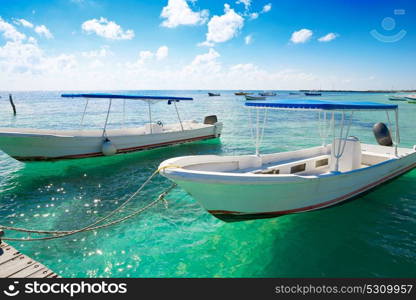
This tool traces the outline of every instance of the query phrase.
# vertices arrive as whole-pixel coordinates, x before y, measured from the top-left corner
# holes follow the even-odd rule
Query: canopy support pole
[[[149,101],[148,103],[148,110],[149,116],[150,130],[151,135],[152,133],[152,120],[151,109],[151,105]]]
[[[259,108],[257,108],[256,125],[256,153],[255,151],[256,156],[259,156],[259,130],[260,132],[259,123]]]
[[[395,128],[396,126],[395,131],[395,156],[398,157],[398,146],[400,143],[399,123],[399,118],[398,109],[397,107],[395,110]]]
[[[123,102],[123,127],[125,124],[125,113],[126,99],[124,99]]]
[[[340,133],[338,145],[336,145],[335,140],[335,134],[334,137],[334,144],[333,142],[334,149],[332,149],[335,159],[336,159],[335,168],[334,172],[339,172],[339,160],[342,156],[345,150],[347,140],[351,126],[353,117],[353,111],[351,111],[350,118],[346,131],[345,139],[343,136],[344,130],[345,117],[345,113],[343,110],[342,115],[340,127]],[[336,153],[335,151],[335,147],[337,148]]]
[[[173,100],[174,106],[177,114],[178,120],[179,120],[182,131],[184,131],[183,125],[181,120],[177,107],[176,102],[177,101]]]
[[[107,138],[106,129],[108,122],[110,112],[112,104],[112,100],[110,97],[109,102],[108,110],[107,112],[106,119],[103,130],[103,134],[102,136],[106,138]]]
[[[83,124],[86,112],[89,101],[89,98],[86,98],[86,102],[83,113],[82,118],[80,123],[81,127]]]

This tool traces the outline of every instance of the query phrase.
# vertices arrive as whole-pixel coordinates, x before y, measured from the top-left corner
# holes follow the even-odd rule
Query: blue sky
[[[416,1],[354,1],[238,0],[228,1],[210,0],[125,0],[121,1],[93,0],[0,0],[0,90],[119,89],[296,89],[304,88],[367,89],[416,88],[416,81],[414,76],[416,47]]]

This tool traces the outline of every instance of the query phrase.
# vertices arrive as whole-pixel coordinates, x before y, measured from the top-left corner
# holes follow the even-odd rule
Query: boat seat
[[[323,169],[327,168],[329,163],[329,157],[328,153],[323,155],[319,155],[302,159],[298,159],[292,160],[288,162],[280,162],[279,164],[275,164],[263,169],[252,170],[248,173],[263,174],[297,174],[304,175],[309,172],[318,173]]]
[[[332,144],[330,158],[330,170],[335,171],[336,164],[336,160],[335,156],[334,149],[338,149],[339,145],[342,147],[344,142],[346,143],[344,151],[338,161],[338,171],[343,172],[347,172],[352,170],[361,168],[362,163],[362,157],[361,144],[359,140],[355,137],[350,137],[346,138],[339,138],[334,140]]]

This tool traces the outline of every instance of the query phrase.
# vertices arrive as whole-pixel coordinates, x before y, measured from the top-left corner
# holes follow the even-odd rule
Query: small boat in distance
[[[300,93],[298,92],[289,92],[289,95],[300,95]]]
[[[258,94],[261,96],[266,96],[266,97],[270,96],[274,96],[278,95],[274,92],[262,92]]]
[[[251,92],[235,92],[234,94],[237,96],[242,96],[254,94]]]
[[[394,96],[390,96],[389,99],[391,101],[406,101],[408,100],[407,97],[403,96],[399,96],[395,95]]]
[[[354,102],[288,99],[268,102],[246,102],[251,117],[253,109],[258,117],[250,124],[256,124],[255,133],[255,153],[251,155],[238,155],[228,156],[208,155],[186,156],[168,159],[160,164],[161,174],[179,185],[191,195],[211,214],[224,221],[236,221],[275,217],[282,215],[316,210],[332,206],[353,198],[416,167],[416,145],[409,148],[399,148],[400,138],[398,123],[398,105],[359,101]],[[318,114],[320,145],[293,151],[261,154],[259,149],[264,133],[269,110],[303,111]],[[395,117],[394,136],[383,122],[374,123],[373,131],[377,144],[364,144],[356,137],[350,135],[351,124],[355,118],[354,112],[360,111],[381,111],[386,113],[386,120],[390,124],[390,112]],[[332,142],[326,143],[331,134]]]
[[[51,130],[27,128],[0,128],[0,149],[10,156],[21,161],[51,160],[70,159],[112,155],[150,149],[183,143],[216,138],[221,135],[222,125],[215,115],[206,116],[203,123],[195,121],[182,121],[180,117],[176,102],[193,100],[194,98],[162,96],[148,96],[105,94],[63,94],[62,97],[69,98],[85,98],[86,102],[81,121],[83,123],[89,100],[94,99],[109,99],[105,122],[102,130],[87,130],[83,129],[75,130]],[[108,129],[107,126],[113,100],[139,100],[147,103],[149,121],[143,127],[112,129]],[[165,102],[174,106],[179,123],[165,124],[161,121],[156,121],[152,119],[151,103]],[[123,116],[125,110],[123,106]]]
[[[413,95],[407,95],[406,98],[405,96],[406,100],[416,101],[416,94],[411,94]]]
[[[252,100],[250,101],[257,100],[264,100],[267,98],[264,96],[257,96],[245,95],[245,99],[248,100]]]
[[[303,93],[306,95],[304,96],[321,96],[322,94],[323,93],[310,91],[308,92]]]
[[[208,92],[208,95],[211,97],[216,96],[220,96],[220,93],[216,93]]]

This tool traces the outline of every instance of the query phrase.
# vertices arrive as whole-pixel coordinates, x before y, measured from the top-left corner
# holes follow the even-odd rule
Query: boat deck
[[[60,276],[42,264],[21,253],[11,246],[4,242],[0,243],[0,278],[56,278]]]

